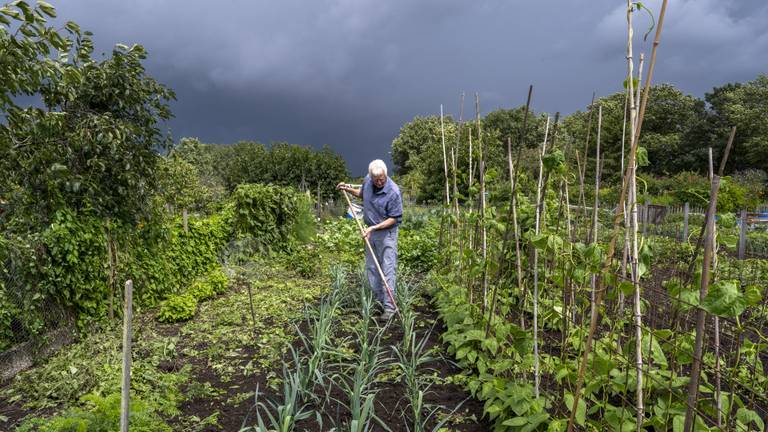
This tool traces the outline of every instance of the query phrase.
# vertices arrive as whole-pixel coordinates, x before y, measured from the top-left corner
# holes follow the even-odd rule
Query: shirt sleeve
[[[366,175],[364,178],[360,187],[360,198],[363,199],[364,195],[364,190],[368,181],[369,177]]]
[[[402,216],[403,212],[402,201],[402,197],[400,193],[394,193],[390,199],[387,203],[386,209],[388,218],[395,218],[398,224],[402,223]]]

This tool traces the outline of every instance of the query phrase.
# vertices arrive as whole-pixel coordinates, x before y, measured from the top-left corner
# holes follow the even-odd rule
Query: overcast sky
[[[175,139],[194,136],[207,143],[229,143],[244,139],[263,142],[280,141],[317,146],[328,144],[345,157],[353,174],[362,175],[369,160],[380,157],[388,159],[389,148],[401,125],[418,115],[439,114],[439,106],[444,103],[446,113],[457,115],[460,92],[480,93],[482,112],[524,104],[528,84],[534,84],[533,106],[536,111],[569,113],[588,105],[593,90],[602,96],[620,90],[626,69],[626,39],[625,2],[618,0],[475,0],[225,0],[216,2],[191,0],[68,0],[54,3],[61,18],[74,21],[93,33],[98,53],[109,52],[115,43],[140,43],[148,49],[147,73],[175,90],[179,99],[171,105],[176,118],[168,124]],[[668,82],[697,97],[726,82],[747,81],[768,70],[768,0],[671,0],[667,12],[654,82]],[[636,14],[636,52],[650,52],[653,33],[644,44],[641,37],[650,22],[647,15]],[[657,15],[662,0],[643,1]],[[473,111],[468,97],[467,111]]]

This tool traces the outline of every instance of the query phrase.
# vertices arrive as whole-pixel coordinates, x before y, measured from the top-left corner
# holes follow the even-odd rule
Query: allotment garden
[[[768,140],[768,76],[715,89],[703,103],[669,85],[651,84],[666,10],[650,11],[640,3],[627,3],[627,69],[622,92],[596,99],[584,110],[565,116],[534,113],[532,85],[525,106],[482,114],[479,94],[474,95],[475,118],[464,119],[465,94],[459,95],[459,116],[419,117],[404,125],[392,143],[393,179],[402,186],[405,210],[399,238],[397,315],[381,322],[364,270],[364,242],[335,184],[351,178],[343,158],[328,147],[318,149],[286,143],[207,144],[190,137],[175,142],[162,132],[175,93],[145,73],[143,47],[118,45],[108,57],[94,58],[92,35],[70,21],[60,28],[50,25],[57,12],[49,3],[14,2],[0,8],[0,42],[3,47],[0,149],[0,211],[0,431],[116,431],[126,422],[132,431],[496,431],[765,431],[768,413],[768,234],[765,201],[764,143]],[[633,20],[652,15],[653,48],[647,63],[633,52]],[[23,105],[27,97],[38,97],[41,104]]]

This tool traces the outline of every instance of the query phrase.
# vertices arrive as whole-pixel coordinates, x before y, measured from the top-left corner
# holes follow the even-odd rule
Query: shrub
[[[207,281],[198,279],[199,280],[194,281],[185,294],[188,294],[194,298],[199,302],[209,299],[215,296],[216,292],[215,294],[213,287]]]
[[[316,276],[320,273],[321,269],[322,256],[320,254],[318,249],[312,245],[308,245],[305,247],[299,248],[286,257],[286,261],[287,267],[295,271],[296,273],[305,278],[310,278]]]
[[[153,306],[170,294],[179,292],[178,288],[187,286],[200,275],[219,266],[219,255],[232,236],[231,219],[231,209],[225,209],[221,212],[205,218],[190,217],[188,224],[188,232],[184,232],[183,227],[179,219],[160,224],[145,226],[128,236],[120,248],[128,252],[120,260],[120,274],[134,279],[134,285],[137,289],[136,296],[143,304]]]
[[[54,296],[68,306],[76,307],[83,317],[95,317],[104,316],[107,304],[103,300],[109,292],[105,265],[106,261],[105,232],[103,223],[97,217],[65,209],[56,212],[50,225],[42,234],[42,239],[46,252],[42,287],[45,293]]]
[[[234,224],[239,235],[253,236],[263,250],[289,250],[295,242],[306,242],[313,236],[315,228],[310,205],[310,199],[304,194],[300,193],[293,188],[259,184],[248,184],[238,186],[233,195],[235,207],[235,214]]]
[[[207,274],[204,279],[205,281],[215,294],[219,294],[224,293],[227,289],[229,283],[229,279],[221,268],[216,268]]]
[[[165,323],[184,321],[190,319],[194,316],[198,303],[213,298],[214,296],[225,292],[229,282],[228,278],[221,268],[216,268],[196,280],[180,295],[172,296],[162,303],[157,316],[158,320]]]
[[[399,232],[398,247],[398,260],[405,266],[413,270],[420,272],[427,272],[432,269],[436,262],[437,258],[437,245],[439,237],[439,227],[434,220],[418,229],[404,229]]]
[[[161,304],[160,309],[157,315],[157,319],[162,322],[171,323],[188,320],[192,318],[196,311],[198,302],[193,295],[188,293],[186,294],[171,296]]]

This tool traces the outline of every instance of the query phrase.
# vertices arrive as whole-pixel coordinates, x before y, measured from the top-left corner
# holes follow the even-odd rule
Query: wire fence
[[[0,285],[0,352],[0,383],[12,378],[18,373],[32,366],[74,340],[76,335],[75,316],[70,309],[53,300],[43,299],[29,290],[17,289],[11,284],[6,284],[7,280],[1,280]]]

